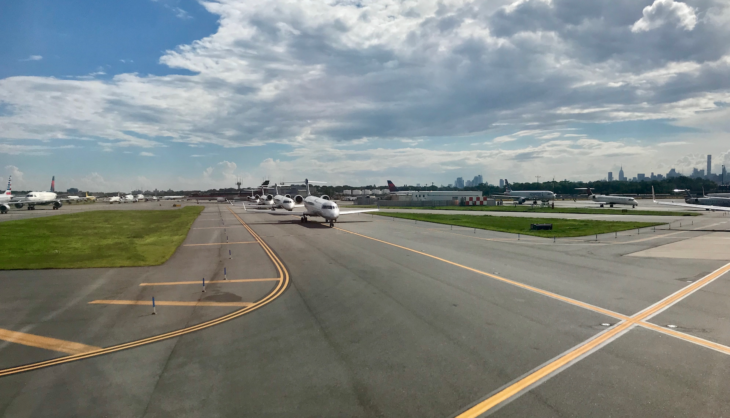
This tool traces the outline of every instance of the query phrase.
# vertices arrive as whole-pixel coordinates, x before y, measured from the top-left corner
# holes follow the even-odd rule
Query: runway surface
[[[673,230],[629,231],[608,237],[552,240],[487,231],[361,215],[343,216],[333,229],[318,223],[252,213],[226,205],[208,204],[175,255],[163,266],[143,268],[0,272],[0,414],[10,417],[51,416],[179,417],[220,416],[444,417],[490,415],[500,417],[728,416],[730,409],[725,382],[730,378],[729,286],[730,252],[712,259],[666,257],[683,242],[696,239],[696,246],[717,244],[727,233],[702,230],[730,230],[730,219],[714,212],[693,218],[694,224]],[[157,314],[152,316],[151,297],[155,296]],[[154,204],[134,204],[127,208],[146,208]]]

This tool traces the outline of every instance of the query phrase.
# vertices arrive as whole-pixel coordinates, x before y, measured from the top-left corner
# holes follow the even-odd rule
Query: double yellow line
[[[290,282],[290,277],[286,267],[262,239],[236,214],[229,208],[232,213],[262,247],[277,268],[279,275],[279,280],[274,290],[262,299],[248,307],[243,308],[218,318],[193,326],[147,338],[104,348],[86,353],[82,353],[0,370],[0,377],[6,376],[77,361],[138,347],[181,336],[208,328],[237,318],[265,306],[283,294]]]

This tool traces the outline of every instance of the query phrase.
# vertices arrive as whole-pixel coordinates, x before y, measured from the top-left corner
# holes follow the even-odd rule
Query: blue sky
[[[469,178],[481,173],[492,184],[505,176],[515,181],[543,178],[599,179],[622,164],[628,174],[704,167],[705,154],[712,154],[717,165],[730,164],[729,146],[730,118],[730,8],[726,2],[657,0],[614,2],[599,0],[579,9],[573,0],[475,1],[306,1],[250,1],[134,0],[126,2],[72,1],[4,2],[0,10],[0,93],[0,182],[13,174],[17,188],[42,189],[55,174],[59,188],[74,187],[93,190],[129,190],[133,188],[188,189],[231,186],[239,176],[248,185],[266,177],[276,181],[307,177],[339,184],[430,183],[449,184],[458,176]]]

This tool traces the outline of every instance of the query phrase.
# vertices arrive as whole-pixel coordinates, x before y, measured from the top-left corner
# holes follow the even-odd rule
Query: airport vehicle
[[[533,204],[537,204],[538,201],[544,202],[548,202],[551,200],[555,200],[555,196],[554,192],[545,190],[537,191],[513,191],[506,178],[505,181],[505,194],[501,195],[493,195],[493,197],[500,198],[510,198],[516,201],[517,203],[522,204],[527,201],[533,201]]]
[[[326,194],[319,197],[310,195],[309,184],[324,184],[324,182],[316,182],[306,179],[303,181],[294,181],[282,182],[282,184],[305,184],[307,191],[307,196],[303,197],[299,195],[293,198],[296,204],[302,204],[304,211],[294,213],[301,215],[300,222],[308,222],[308,217],[321,217],[333,227],[339,216],[359,213],[379,211],[376,209],[357,210],[344,212],[340,212],[338,205],[329,198]],[[274,215],[290,215],[291,212],[272,212],[267,213]]]
[[[655,196],[654,189],[652,186],[652,197],[655,204],[673,206],[692,208],[702,209],[710,211],[730,211],[730,198],[692,198],[688,190],[684,190],[687,194],[685,201],[687,203],[663,202],[657,202]],[[716,205],[708,203],[710,202],[718,202],[718,199],[723,199],[727,202],[721,202],[723,205]]]
[[[595,203],[600,205],[600,207],[604,207],[607,203],[610,207],[614,207],[614,205],[630,205],[634,208],[638,206],[638,202],[634,198],[627,196],[596,195],[592,192],[591,188],[578,188],[575,190],[586,190],[589,198]]]
[[[69,200],[66,198],[62,199],[58,197],[55,191],[55,175],[52,179],[50,191],[29,192],[25,197],[9,202],[19,209],[26,205],[28,210],[34,210],[36,205],[52,205],[54,210],[56,210],[62,207],[62,200]]]

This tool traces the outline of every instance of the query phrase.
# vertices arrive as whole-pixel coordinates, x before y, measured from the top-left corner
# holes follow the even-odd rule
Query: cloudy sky
[[[730,165],[730,3],[725,0],[527,0],[512,1],[420,0],[132,0],[119,2],[38,0],[31,2],[4,2],[0,7],[0,137],[0,180],[13,174],[17,189],[46,189],[53,174],[59,186],[96,190],[229,187],[238,176],[251,185],[266,176],[274,181],[308,178],[339,184],[430,183],[445,184],[481,173],[489,183],[505,177],[515,181],[541,179],[599,179],[622,164],[627,175],[704,167],[706,155],[713,154],[716,172],[722,163]]]

